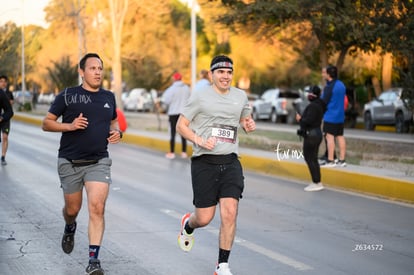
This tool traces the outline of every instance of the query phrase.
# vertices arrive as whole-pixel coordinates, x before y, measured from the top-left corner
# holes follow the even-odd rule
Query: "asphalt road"
[[[303,193],[303,183],[246,172],[246,190],[240,204],[237,238],[229,261],[234,275],[316,274],[412,274],[414,267],[414,215],[413,206],[375,199],[330,189],[314,193]],[[164,158],[163,153],[125,144],[109,145],[114,167],[112,171],[113,182],[106,209],[106,230],[100,256],[106,274],[201,275],[213,274],[217,253],[218,217],[206,228],[197,230],[195,245],[190,253],[181,252],[176,241],[179,228],[179,220],[182,214],[192,210],[189,160],[176,159],[171,161]],[[87,230],[87,210],[84,206],[79,217],[75,249],[69,256],[61,252],[60,243],[63,226],[61,211],[63,201],[56,170],[56,159],[59,133],[44,133],[38,127],[14,122],[8,157],[8,165],[0,168],[0,274],[83,274],[88,255]]]

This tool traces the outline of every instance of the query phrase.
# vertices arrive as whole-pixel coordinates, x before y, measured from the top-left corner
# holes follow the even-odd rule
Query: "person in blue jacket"
[[[322,69],[322,76],[326,81],[326,85],[323,91],[322,100],[326,102],[327,108],[323,120],[323,131],[325,135],[328,152],[328,158],[325,167],[333,167],[338,166],[345,167],[346,163],[345,159],[346,143],[344,135],[344,129],[345,113],[344,108],[346,92],[346,88],[343,82],[338,79],[338,71],[336,66],[329,65]],[[334,162],[335,142],[336,141],[339,147],[339,158],[338,162]]]

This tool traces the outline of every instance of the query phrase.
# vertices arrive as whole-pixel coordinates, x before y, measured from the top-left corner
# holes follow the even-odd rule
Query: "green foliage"
[[[18,107],[18,111],[31,111],[32,109],[32,103],[30,102],[25,102],[24,104],[20,104]]]
[[[170,17],[171,15],[171,20],[172,24],[176,27],[182,28],[186,30],[190,30],[191,28],[191,21],[190,12],[188,8],[184,5],[181,3],[177,1],[173,1],[173,5],[172,7]]]
[[[20,74],[21,55],[19,54],[21,51],[21,30],[13,23],[9,22],[4,25],[0,27],[0,70],[1,74],[4,74],[10,76],[16,76]]]
[[[227,42],[217,43],[215,48],[214,51],[214,55],[218,55],[222,54],[229,55],[231,52],[231,47],[230,42],[226,41]]]
[[[129,60],[124,61],[124,65],[126,74],[125,76],[125,80],[128,84],[128,90],[135,88],[144,88],[148,90],[154,89],[159,90],[163,88],[163,82],[161,73],[161,67],[155,58],[149,57],[144,57],[146,58]]]
[[[65,56],[59,61],[52,61],[53,67],[48,67],[47,70],[52,81],[58,90],[62,90],[66,87],[76,86],[78,82],[78,76],[77,65],[73,65],[71,64],[69,56]]]

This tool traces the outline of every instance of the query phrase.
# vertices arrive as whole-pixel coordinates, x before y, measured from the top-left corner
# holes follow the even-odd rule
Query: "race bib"
[[[216,138],[217,141],[225,142],[230,143],[236,143],[237,131],[237,127],[226,125],[218,124],[214,124],[212,128],[212,134],[211,136]]]

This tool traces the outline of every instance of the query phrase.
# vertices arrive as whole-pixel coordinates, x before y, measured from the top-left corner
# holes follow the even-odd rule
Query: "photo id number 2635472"
[[[381,244],[355,244],[354,249],[352,250],[353,252],[358,251],[382,251],[383,249],[383,245]]]

